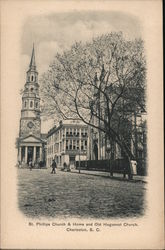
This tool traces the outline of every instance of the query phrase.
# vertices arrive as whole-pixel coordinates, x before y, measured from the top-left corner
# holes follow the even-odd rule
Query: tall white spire
[[[30,63],[29,68],[33,70],[36,70],[35,55],[34,46],[34,42],[33,45],[31,60]]]

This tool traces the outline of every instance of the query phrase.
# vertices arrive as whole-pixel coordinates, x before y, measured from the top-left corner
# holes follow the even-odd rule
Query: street
[[[107,176],[98,176],[94,174],[90,174],[74,172],[63,172],[58,169],[56,174],[50,174],[51,169],[34,169],[31,171],[28,169],[18,169],[18,201],[20,209],[26,216],[39,218],[44,217],[65,218],[69,217],[80,218],[97,218],[101,219],[108,218],[138,217],[144,214],[145,200],[145,183],[139,181],[135,182],[124,181],[122,180],[112,179]]]

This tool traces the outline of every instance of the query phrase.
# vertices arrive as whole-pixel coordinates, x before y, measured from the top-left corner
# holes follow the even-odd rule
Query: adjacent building
[[[99,89],[97,73],[95,74],[93,91],[94,95],[94,99],[93,104],[91,101],[91,110],[93,114],[91,118],[91,124],[95,125],[95,127],[89,127],[89,136],[88,159],[91,160],[100,160],[109,159],[113,160],[120,159],[124,159],[125,155],[121,147],[112,138],[108,139],[105,133],[98,129],[98,127],[104,127],[104,121],[107,114],[107,104],[105,96]],[[134,109],[130,107],[126,109],[124,114],[120,113],[124,116],[121,127],[125,128],[125,131],[121,129],[125,138],[125,142],[129,150],[133,157],[140,164],[138,164],[141,168],[146,169],[146,158],[147,154],[146,137],[146,130],[147,132],[146,123],[146,113],[142,110],[138,109],[134,107]],[[119,108],[124,106],[124,99],[120,99]],[[107,95],[109,90],[107,89]]]
[[[146,113],[135,113],[130,115],[130,122],[131,130],[128,140],[129,138],[129,143],[130,149],[132,153],[135,157],[136,159],[144,162],[146,158],[147,154],[147,150],[146,135],[147,131],[146,126]],[[116,159],[121,158],[123,157],[121,149],[117,143],[113,143],[113,141],[109,142],[108,141],[104,133],[100,131],[97,129],[90,127],[88,133],[90,138],[89,142],[88,155],[88,159],[91,160],[95,160],[108,159],[109,155],[107,148],[111,147],[110,148],[111,158]]]
[[[32,161],[34,165],[40,162],[45,160],[45,144],[46,142],[44,134],[41,134],[41,129],[40,106],[39,88],[38,79],[38,73],[36,69],[35,54],[34,47],[33,47],[31,59],[30,63],[29,68],[26,74],[26,81],[22,95],[22,103],[20,123],[19,132],[19,137],[17,141],[18,153],[18,163],[25,166],[28,165],[29,161]]]
[[[82,160],[86,160],[87,158],[87,147],[89,142],[88,141],[88,128],[86,124],[79,120],[62,120],[64,121],[60,121],[59,126],[55,126],[51,129],[48,131],[47,140],[47,166],[48,168],[51,164],[53,159],[55,159],[58,166],[63,166],[64,162],[65,162],[71,166],[74,166],[76,161]]]

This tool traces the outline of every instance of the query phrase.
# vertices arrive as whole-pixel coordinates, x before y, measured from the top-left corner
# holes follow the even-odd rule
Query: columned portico
[[[29,164],[29,161],[31,161],[34,163],[32,164],[37,164],[41,161],[43,160],[43,152],[42,154],[43,148],[43,143],[42,139],[38,138],[33,135],[30,135],[25,138],[22,138],[20,141],[19,149],[18,151],[18,155],[20,163],[25,164]]]

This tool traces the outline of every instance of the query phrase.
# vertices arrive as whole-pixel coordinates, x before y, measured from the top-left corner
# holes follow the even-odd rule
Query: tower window
[[[36,102],[36,108],[38,108],[38,102]]]
[[[29,89],[32,91],[30,92],[33,92],[33,88]]]
[[[32,109],[33,105],[33,102],[31,100],[30,102],[30,106]]]
[[[24,105],[25,109],[26,108],[27,102],[25,100]]]
[[[33,81],[33,74],[31,77],[31,81]]]

